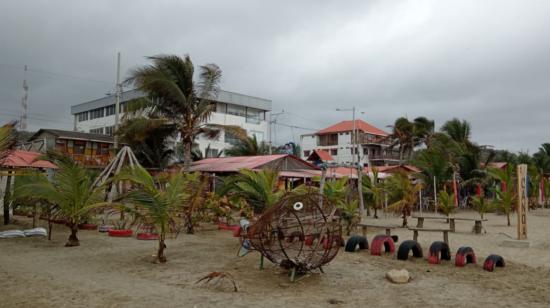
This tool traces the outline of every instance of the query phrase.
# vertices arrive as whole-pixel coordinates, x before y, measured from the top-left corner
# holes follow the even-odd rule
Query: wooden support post
[[[418,232],[417,230],[413,230],[413,240],[416,241],[418,240]]]
[[[295,281],[296,277],[296,269],[297,268],[293,267],[290,274],[290,281],[293,282]]]
[[[424,218],[422,217],[418,217],[417,220],[418,220],[417,223],[417,228],[423,228],[423,226]]]
[[[455,232],[455,219],[453,218],[449,218],[450,228],[451,232]]]
[[[482,221],[480,220],[476,220],[475,222],[474,229],[474,233],[477,234],[481,234],[482,230]]]
[[[264,257],[265,256],[261,255],[260,260],[260,264],[259,269],[262,270],[264,269]]]
[[[386,231],[386,235],[389,236],[391,235],[391,228],[387,228],[385,229]]]
[[[367,226],[362,226],[362,234],[365,238],[367,235]]]
[[[444,242],[448,245],[449,245],[448,232],[449,231],[443,231]]]

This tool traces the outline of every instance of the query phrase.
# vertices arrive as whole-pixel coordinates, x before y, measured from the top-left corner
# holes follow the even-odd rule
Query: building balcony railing
[[[383,137],[367,138],[369,137],[364,136],[363,138],[359,138],[358,143],[363,144],[368,144],[385,145],[389,145],[391,144],[391,140],[389,138]]]
[[[72,154],[66,153],[66,155],[70,156],[72,159],[79,163],[80,163],[85,166],[102,167],[104,167],[109,163],[110,159],[110,155],[108,154],[98,154],[94,155],[78,154]]]
[[[369,156],[369,160],[399,160],[399,154],[386,154],[382,155],[373,155]]]

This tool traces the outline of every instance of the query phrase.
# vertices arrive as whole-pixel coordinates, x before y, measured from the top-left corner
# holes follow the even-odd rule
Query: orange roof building
[[[359,119],[354,121],[342,121],[318,131],[313,134],[302,135],[300,145],[303,151],[302,156],[305,159],[320,157],[319,153],[327,153],[332,158],[331,162],[341,165],[344,164],[350,164],[360,156],[360,161],[363,165],[367,165],[367,157],[370,165],[375,166],[399,165],[399,157],[397,151],[390,147],[392,141],[389,133],[365,121]],[[354,150],[352,141],[353,130],[355,126],[357,137],[357,150]]]

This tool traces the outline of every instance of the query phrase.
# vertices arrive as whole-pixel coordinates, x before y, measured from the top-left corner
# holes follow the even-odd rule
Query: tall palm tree
[[[191,152],[193,143],[200,134],[210,138],[216,138],[220,132],[220,128],[205,125],[215,107],[213,101],[217,96],[219,89],[219,84],[222,74],[220,68],[214,64],[201,65],[197,84],[193,81],[194,71],[194,66],[188,54],[184,58],[174,55],[160,55],[147,58],[153,63],[133,70],[127,82],[133,84],[138,89],[147,93],[151,99],[144,99],[134,105],[143,110],[147,110],[147,116],[167,125],[174,125],[184,146],[184,170],[189,170],[191,162]]]
[[[193,192],[189,188],[189,174],[178,173],[171,176],[164,185],[160,185],[143,167],[139,166],[132,169],[123,170],[117,177],[117,180],[128,180],[137,188],[132,190],[124,197],[133,203],[124,205],[126,210],[134,213],[138,219],[148,224],[153,224],[159,233],[158,249],[155,261],[163,264],[167,261],[165,253],[166,245],[165,241],[168,233],[172,230],[179,230],[181,225],[185,224],[185,208],[184,206],[189,199]]]
[[[108,206],[108,202],[104,202],[105,192],[105,187],[92,187],[93,180],[82,166],[68,159],[56,161],[58,168],[51,182],[44,174],[37,174],[28,179],[23,185],[19,185],[15,191],[16,197],[44,199],[51,203],[56,205],[56,209],[55,218],[66,220],[71,232],[67,242],[65,246],[69,247],[81,245],[77,236],[78,230],[78,226],[86,218],[98,208]]]
[[[269,208],[275,204],[280,200],[284,193],[278,186],[278,172],[275,170],[267,169],[255,172],[247,169],[241,169],[237,175],[228,177],[224,180],[224,184],[222,188],[218,193],[220,195],[225,195],[229,194],[244,201],[253,208],[256,213],[260,213],[265,209]]]
[[[452,118],[454,119],[448,121],[442,126],[441,130],[446,133],[455,141],[459,143],[466,144],[470,144],[471,127],[470,123],[465,120],[462,121],[457,118]]]
[[[176,135],[176,125],[169,125],[165,122],[157,119],[150,119],[143,116],[125,118],[117,133],[121,138],[121,140],[132,148],[138,160],[142,166],[150,168],[157,168],[162,170],[166,168],[174,154],[174,150],[170,147],[170,142]]]
[[[225,150],[226,156],[248,156],[265,155],[269,153],[269,145],[264,142],[258,142],[256,135],[250,136],[252,137],[246,136],[238,140],[236,144],[229,148]]]
[[[403,162],[403,158],[405,154],[412,151],[414,147],[414,124],[404,117],[401,117],[396,120],[392,126],[392,131],[389,137],[393,141],[389,148],[392,148],[398,145],[399,151],[399,159],[401,164]]]
[[[413,145],[417,146],[424,144],[429,147],[431,137],[434,133],[435,124],[433,120],[429,120],[428,118],[422,116],[414,119],[413,124],[413,133],[415,140]]]

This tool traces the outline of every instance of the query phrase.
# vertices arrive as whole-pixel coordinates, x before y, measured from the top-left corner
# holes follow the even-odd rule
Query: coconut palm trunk
[[[70,227],[71,232],[67,242],[65,245],[65,247],[69,247],[80,246],[79,240],[77,236],[78,230],[78,226],[76,223],[72,223],[71,222]]]
[[[189,172],[190,170],[192,158],[191,152],[192,142],[185,140],[184,143],[184,170],[185,172]]]
[[[163,227],[160,235],[159,236],[159,244],[157,254],[156,262],[161,263],[166,263],[167,260],[165,254],[166,245],[165,242],[166,232]]]

